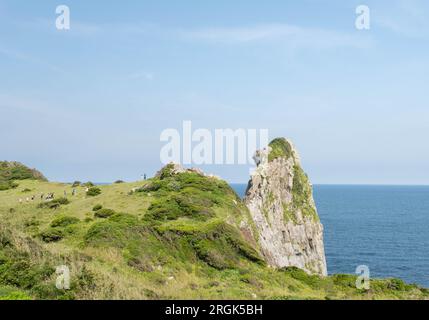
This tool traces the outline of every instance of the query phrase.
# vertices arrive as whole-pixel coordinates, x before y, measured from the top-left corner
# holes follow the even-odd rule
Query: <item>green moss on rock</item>
[[[293,154],[292,147],[288,141],[284,138],[275,138],[269,145],[270,149],[271,148],[270,152],[268,156],[268,161],[270,162],[277,158],[286,158],[286,159],[292,156]]]
[[[303,217],[309,217],[317,221],[319,220],[316,210],[312,202],[312,188],[310,183],[308,177],[299,165],[295,165],[294,168],[293,186],[292,189],[293,202],[292,207],[293,211],[301,210]]]

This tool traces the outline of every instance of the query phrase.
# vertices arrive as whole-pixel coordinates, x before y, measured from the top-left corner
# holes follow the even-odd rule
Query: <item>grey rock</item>
[[[318,216],[312,194],[312,187],[301,167],[298,154],[290,141],[283,139],[276,139],[266,149],[257,151],[254,158],[257,166],[249,182],[244,201],[249,210],[258,234],[255,236],[259,244],[262,253],[268,265],[277,268],[293,266],[300,268],[311,274],[327,275],[327,270],[323,240],[323,228]],[[279,149],[279,145],[285,147]]]

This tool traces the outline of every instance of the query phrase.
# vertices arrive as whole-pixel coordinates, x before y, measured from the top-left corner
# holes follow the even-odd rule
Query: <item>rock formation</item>
[[[311,274],[327,275],[327,271],[323,240],[323,228],[318,216],[312,194],[312,187],[300,164],[299,157],[292,144],[283,137],[272,141],[266,149],[257,151],[254,158],[257,165],[255,172],[251,176],[246,193],[245,202],[250,212],[258,233],[256,237],[258,241],[263,255],[268,265],[278,268],[292,266],[300,268]]]

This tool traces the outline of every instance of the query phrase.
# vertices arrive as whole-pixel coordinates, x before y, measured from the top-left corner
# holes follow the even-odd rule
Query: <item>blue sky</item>
[[[59,181],[86,180],[98,181],[137,180],[144,171],[150,175],[160,168],[160,132],[167,128],[181,129],[182,121],[191,120],[194,128],[238,128],[269,129],[270,137],[284,136],[293,140],[301,155],[302,162],[313,183],[429,184],[429,149],[426,142],[429,130],[428,82],[429,72],[429,3],[423,0],[381,1],[174,1],[129,1],[113,3],[102,1],[0,1],[0,159],[21,161],[44,172],[50,179]],[[232,182],[245,182],[248,178],[248,166],[217,165],[203,168]],[[61,4],[69,5],[71,13],[71,30],[58,32],[55,27],[55,7]],[[355,7],[365,3],[371,10],[371,30],[355,29]]]

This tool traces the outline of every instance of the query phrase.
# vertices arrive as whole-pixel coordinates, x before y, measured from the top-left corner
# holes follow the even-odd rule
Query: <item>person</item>
[[[31,197],[31,201],[34,201],[35,199],[35,195],[34,195]]]
[[[72,191],[72,196],[75,196],[76,194],[76,190],[74,187]]]
[[[67,193],[65,189],[64,192],[64,197],[67,197]]]
[[[43,200],[44,196],[43,192],[42,194],[41,192],[40,198],[41,202]]]
[[[21,197],[19,200],[20,205],[21,204],[22,204],[23,201]]]
[[[146,172],[144,175],[144,180],[146,180],[147,179]]]

